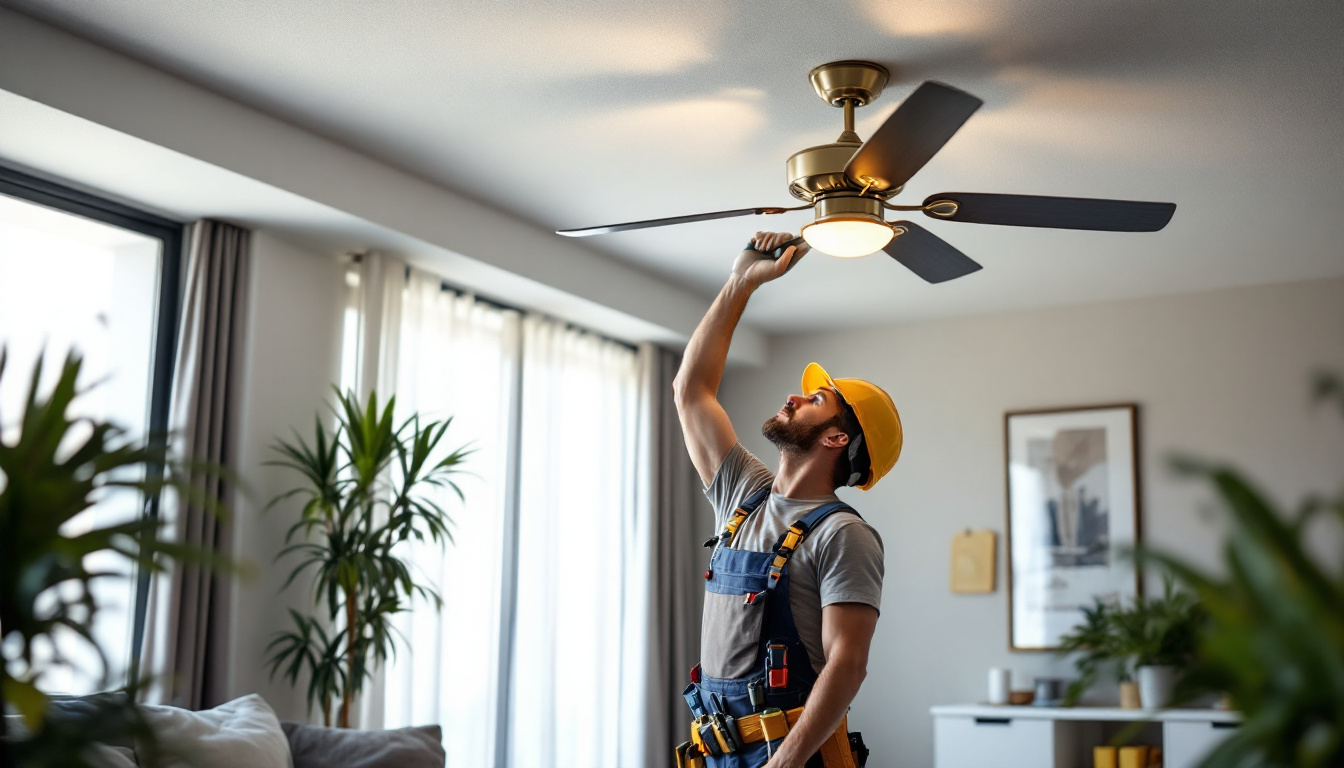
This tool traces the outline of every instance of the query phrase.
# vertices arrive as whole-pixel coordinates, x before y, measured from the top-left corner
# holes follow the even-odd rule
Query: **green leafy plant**
[[[1115,609],[1112,603],[1097,599],[1092,607],[1083,607],[1084,620],[1069,633],[1060,638],[1059,655],[1075,655],[1075,669],[1079,676],[1069,685],[1064,701],[1064,706],[1073,706],[1085,691],[1093,685],[1104,670],[1111,668],[1118,683],[1130,681],[1130,675],[1124,655],[1119,649],[1117,639],[1111,630],[1111,616]]]
[[[1241,472],[1228,466],[1185,458],[1173,462],[1179,473],[1208,483],[1231,522],[1223,548],[1223,572],[1214,573],[1169,553],[1142,550],[1141,557],[1161,564],[1198,594],[1210,614],[1210,628],[1200,636],[1195,662],[1176,696],[1187,698],[1202,687],[1226,692],[1245,720],[1235,734],[1205,757],[1204,768],[1260,767],[1277,768],[1323,768],[1344,765],[1344,578],[1338,563],[1328,564],[1313,556],[1306,542],[1319,515],[1331,515],[1344,525],[1344,492],[1332,499],[1308,499],[1293,513],[1278,507]],[[1319,376],[1316,388],[1318,398],[1332,400],[1344,410],[1344,388],[1337,377]]]
[[[1069,686],[1065,699],[1066,706],[1073,705],[1107,667],[1112,669],[1118,682],[1130,682],[1134,668],[1151,665],[1187,666],[1194,657],[1199,632],[1208,618],[1195,594],[1176,589],[1171,579],[1165,579],[1163,593],[1159,598],[1136,597],[1127,607],[1098,599],[1092,607],[1084,609],[1084,621],[1061,639],[1060,654],[1077,654],[1074,665],[1079,677]]]
[[[208,510],[220,511],[195,493],[160,441],[136,442],[114,423],[70,416],[72,405],[83,392],[77,386],[83,360],[73,351],[66,359],[49,394],[41,392],[42,357],[34,365],[21,416],[8,440],[0,436],[0,653],[0,714],[16,711],[22,717],[23,733],[10,733],[5,719],[0,716],[0,765],[49,766],[84,766],[92,744],[133,736],[142,746],[147,764],[156,753],[153,735],[133,702],[138,685],[134,674],[122,695],[104,697],[76,714],[53,707],[43,688],[43,674],[48,667],[68,662],[59,656],[43,661],[42,648],[50,653],[58,649],[53,637],[65,631],[96,653],[99,668],[95,671],[104,687],[111,685],[112,666],[92,633],[99,607],[90,586],[98,579],[126,578],[122,573],[90,570],[88,557],[110,551],[134,562],[143,570],[161,570],[173,559],[224,563],[197,549],[159,539],[160,522],[145,515],[128,522],[85,530],[67,525],[109,492],[132,492],[147,500],[167,489],[205,504]],[[4,374],[7,354],[0,349],[0,380]]]
[[[289,528],[281,555],[299,558],[282,589],[286,589],[303,573],[313,578],[314,603],[326,611],[317,617],[290,610],[295,629],[281,633],[270,645],[272,677],[281,672],[295,686],[301,674],[308,675],[307,702],[322,711],[324,724],[332,725],[332,707],[339,701],[336,724],[349,728],[351,707],[367,678],[396,650],[392,616],[407,608],[411,599],[420,596],[441,607],[441,598],[434,589],[416,582],[398,545],[411,539],[442,544],[452,540],[450,516],[434,499],[436,489],[450,489],[461,499],[463,495],[451,476],[460,472],[469,450],[441,447],[451,419],[422,424],[416,415],[395,426],[393,397],[380,409],[375,392],[363,408],[353,394],[338,394],[337,426],[330,435],[318,418],[312,445],[296,435],[294,442],[279,440],[275,448],[283,457],[272,464],[293,469],[303,477],[303,484],[275,498],[271,504],[296,496],[304,500],[301,518]]]
[[[1164,580],[1163,596],[1155,599],[1137,597],[1130,608],[1118,610],[1113,614],[1113,623],[1121,651],[1132,660],[1132,666],[1136,669],[1143,666],[1171,666],[1181,668],[1187,666],[1194,657],[1198,635],[1207,619],[1207,615],[1197,597],[1190,592],[1177,589],[1170,578]]]

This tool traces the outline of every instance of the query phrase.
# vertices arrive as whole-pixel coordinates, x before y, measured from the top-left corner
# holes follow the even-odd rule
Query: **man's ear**
[[[848,445],[849,441],[849,436],[845,433],[837,428],[833,428],[820,438],[819,442],[823,445],[829,448],[842,448]]]

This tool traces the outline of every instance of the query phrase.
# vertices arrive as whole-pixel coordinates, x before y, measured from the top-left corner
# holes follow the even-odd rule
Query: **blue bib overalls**
[[[824,519],[837,511],[855,512],[841,501],[822,505],[793,524],[777,541],[772,551],[760,552],[731,548],[737,528],[769,497],[769,487],[746,498],[722,532],[705,544],[713,547],[706,579],[706,611],[717,623],[720,638],[732,638],[727,648],[707,649],[703,664],[692,670],[692,681],[683,694],[693,714],[691,751],[699,749],[708,768],[760,768],[783,740],[783,736],[767,741],[756,727],[750,727],[744,740],[735,722],[744,718],[754,725],[762,711],[791,711],[803,706],[817,677],[795,625],[789,597],[788,560],[801,542]],[[851,738],[841,733],[845,762],[834,759],[841,747],[829,744],[807,763],[808,768],[833,768],[856,765],[849,753]],[[854,749],[866,756],[860,739]],[[726,741],[731,750],[721,749]]]

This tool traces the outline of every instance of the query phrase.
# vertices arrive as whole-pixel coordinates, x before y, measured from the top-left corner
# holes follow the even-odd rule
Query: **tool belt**
[[[745,745],[767,740],[772,741],[784,738],[803,713],[803,706],[785,712],[776,708],[726,721],[723,717],[704,716],[692,721],[690,731],[691,739],[675,748],[676,768],[705,768],[705,756],[716,756],[736,751]],[[862,740],[861,734],[847,732],[847,718],[843,718],[836,730],[822,745],[819,751],[825,768],[863,768],[869,752]]]

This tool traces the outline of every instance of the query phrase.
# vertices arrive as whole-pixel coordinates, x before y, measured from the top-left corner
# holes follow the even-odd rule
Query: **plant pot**
[[[1138,667],[1137,672],[1141,704],[1144,709],[1153,710],[1163,707],[1170,701],[1173,692],[1177,671],[1176,667],[1170,666],[1154,665]]]
[[[1141,700],[1139,687],[1137,683],[1130,681],[1120,683],[1119,691],[1120,703],[1121,708],[1126,709],[1141,709]]]

